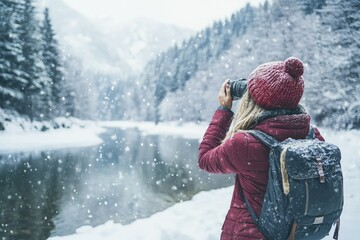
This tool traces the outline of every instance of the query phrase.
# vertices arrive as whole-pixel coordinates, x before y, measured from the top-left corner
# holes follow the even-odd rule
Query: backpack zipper
[[[309,182],[305,181],[305,188],[306,194],[305,199],[306,197],[305,202],[305,210],[304,215],[307,215],[308,210],[309,198],[309,188],[308,183]]]

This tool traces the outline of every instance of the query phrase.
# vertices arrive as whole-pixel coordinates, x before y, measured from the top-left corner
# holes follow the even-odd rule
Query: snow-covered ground
[[[162,240],[200,240],[205,239],[210,240],[218,240],[220,235],[220,229],[230,202],[232,189],[230,187],[222,189],[199,193],[190,201],[183,202],[175,205],[162,212],[157,213],[145,219],[140,219],[128,225],[117,224],[110,221],[104,224],[94,228],[87,226],[82,227],[77,230],[77,234],[64,237],[54,237],[49,239],[54,240],[106,240],[110,239],[115,240],[155,239]]]
[[[49,150],[90,146],[96,145],[102,143],[102,139],[97,135],[106,130],[100,127],[94,122],[86,121],[82,121],[78,119],[74,119],[60,118],[51,123],[45,122],[35,122],[31,123],[23,119],[19,118],[16,122],[13,118],[11,122],[5,122],[5,130],[0,132],[0,153],[10,153],[20,151]],[[47,131],[41,131],[46,127]],[[56,125],[57,129],[54,129],[54,125]]]
[[[31,121],[28,117],[21,115],[14,111],[0,109],[0,154],[22,151],[22,152],[29,151],[52,150],[64,148],[72,148],[90,146],[96,145],[102,143],[102,139],[97,135],[107,130],[98,126],[97,122],[81,120],[77,118],[69,117],[70,118],[60,117],[56,118],[50,121]]]
[[[202,240],[219,239],[221,226],[229,206],[232,192],[232,187],[199,193],[190,201],[179,203],[163,211],[144,219],[140,219],[128,225],[123,225],[109,221],[97,227],[85,226],[79,228],[75,234],[62,237],[53,237],[49,239],[54,240],[116,240],[121,239],[125,240],[140,239],[163,240]],[[345,185],[345,205],[341,220],[340,239],[354,239],[357,234],[357,224],[360,222],[356,219],[360,214],[359,204],[360,200],[360,165],[359,161],[360,153],[360,131],[341,131],[335,132],[323,129],[322,132],[327,141],[337,144],[342,149],[342,163]],[[155,125],[151,123],[119,122],[103,122],[100,126],[107,127],[132,128],[138,128],[146,134],[173,134],[193,138],[201,138],[207,125],[185,124],[179,127],[174,124],[163,124]],[[325,239],[332,239],[330,236]]]

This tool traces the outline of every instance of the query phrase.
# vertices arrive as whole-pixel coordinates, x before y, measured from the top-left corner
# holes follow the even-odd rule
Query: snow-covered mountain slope
[[[176,42],[180,42],[191,35],[193,31],[155,22],[145,19],[131,21],[126,24],[107,19],[99,20],[95,21],[84,16],[61,0],[43,0],[41,6],[48,6],[56,34],[65,54],[69,54],[81,60],[85,69],[91,72],[99,73],[107,73],[125,75],[130,75],[139,73],[148,61],[155,56],[160,51],[165,50],[170,47]]]
[[[65,52],[65,57],[69,55],[76,58],[80,59],[85,70],[92,72],[123,74],[129,69],[128,64],[122,58],[117,55],[108,43],[106,39],[92,22],[83,16],[75,10],[71,8],[61,0],[48,0],[47,4],[53,24],[55,32],[63,51],[63,55]]]
[[[149,60],[155,57],[159,52],[163,51],[177,43],[179,45],[187,38],[193,34],[193,30],[184,29],[170,25],[161,23],[150,19],[143,18],[139,18],[126,24],[106,21],[108,23],[99,23],[99,25],[103,26],[102,31],[112,46],[115,46],[117,54],[126,60],[126,61],[135,71],[141,71]]]

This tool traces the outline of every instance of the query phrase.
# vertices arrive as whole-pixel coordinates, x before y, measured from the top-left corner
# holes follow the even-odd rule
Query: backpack
[[[328,235],[333,224],[337,224],[334,233],[334,239],[338,239],[338,234],[340,223],[340,217],[343,207],[343,179],[340,162],[341,156],[339,148],[332,144],[316,139],[314,129],[311,127],[308,137],[304,139],[297,140],[289,138],[282,142],[263,132],[256,130],[250,130],[249,133],[270,148],[269,161],[269,173],[267,189],[264,196],[263,206],[258,217],[249,204],[241,188],[240,192],[245,201],[246,206],[253,220],[259,229],[268,240],[305,239],[310,240],[321,239]]]

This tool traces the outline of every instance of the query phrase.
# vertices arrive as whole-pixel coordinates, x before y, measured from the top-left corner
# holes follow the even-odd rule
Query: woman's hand
[[[228,108],[230,111],[232,107],[232,98],[230,92],[230,87],[229,80],[226,80],[221,86],[220,91],[218,95],[218,99],[220,106],[222,106]]]

